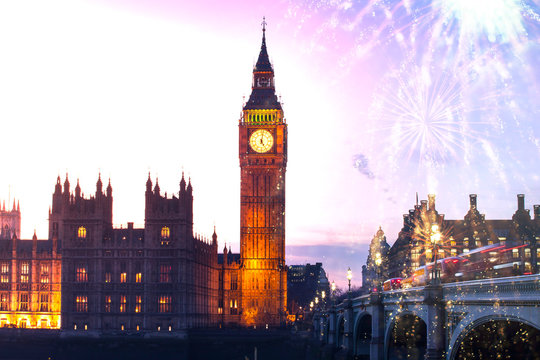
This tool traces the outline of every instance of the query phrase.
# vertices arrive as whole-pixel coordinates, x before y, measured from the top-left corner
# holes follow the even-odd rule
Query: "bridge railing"
[[[540,302],[540,273],[533,275],[528,275],[502,278],[484,279],[453,283],[448,283],[443,285],[443,295],[445,300],[464,301],[492,300],[494,299],[508,301],[516,300],[523,301],[535,301]]]

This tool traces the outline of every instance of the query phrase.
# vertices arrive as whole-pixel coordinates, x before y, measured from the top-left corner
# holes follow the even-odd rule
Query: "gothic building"
[[[233,254],[226,248],[218,257],[216,229],[209,241],[193,234],[193,189],[190,181],[181,178],[178,189],[172,196],[162,195],[157,179],[154,184],[149,176],[146,182],[144,227],[135,227],[131,222],[125,227],[113,227],[113,191],[110,181],[105,188],[99,175],[94,193],[85,197],[78,182],[73,190],[67,175],[63,183],[57,177],[49,213],[49,240],[20,240],[20,206],[6,212],[4,205],[0,213],[0,326],[59,328],[69,331],[108,332],[156,332],[222,325],[247,326],[275,326],[283,324],[286,318],[287,286],[287,268],[285,264],[285,175],[287,160],[287,127],[281,105],[275,93],[274,72],[267,53],[265,31],[263,26],[262,46],[253,73],[252,94],[244,106],[239,124],[239,158],[241,175],[240,254]]]
[[[14,201],[12,210],[6,210],[6,205],[4,200],[0,212],[0,240],[11,240],[13,236],[20,238],[21,219],[21,215],[20,210],[19,203]]]
[[[187,184],[183,176],[179,185],[179,191],[171,197],[162,196],[157,179],[153,190],[150,175],[146,183],[145,204],[145,228],[134,228],[133,223],[128,223],[127,228],[114,228],[112,220],[112,189],[110,181],[104,193],[101,178],[97,180],[95,194],[87,198],[83,197],[78,182],[74,192],[70,192],[70,183],[66,176],[63,192],[58,178],[53,197],[53,204],[50,214],[50,239],[62,241],[62,328],[75,330],[122,331],[165,331],[213,325],[216,321],[217,297],[217,237],[215,233],[211,242],[193,236],[193,199],[191,182]]]
[[[284,323],[286,316],[287,290],[287,270],[285,264],[285,176],[287,161],[287,126],[281,105],[275,93],[274,71],[267,52],[264,21],[262,43],[258,59],[253,70],[252,92],[242,111],[242,116],[239,122],[239,154],[241,177],[240,250],[238,262],[227,264],[230,254],[223,254],[220,288],[224,291],[220,299],[224,318],[232,319],[237,315],[239,323],[245,326],[276,326]],[[238,296],[238,310],[236,300],[229,296]],[[231,289],[238,284],[239,292]]]
[[[446,220],[443,214],[439,214],[435,207],[435,195],[428,195],[428,201],[422,201],[418,204],[404,216],[403,226],[389,252],[389,270],[388,277],[408,277],[414,269],[432,260],[433,256],[430,246],[425,246],[429,240],[431,226],[436,223],[442,234],[443,241],[436,257],[441,258],[466,253],[480,247],[499,243],[516,245],[512,254],[514,258],[523,260],[519,272],[524,273],[538,273],[540,262],[540,249],[536,240],[540,238],[540,205],[534,205],[534,214],[532,218],[528,209],[524,208],[524,194],[517,195],[517,209],[510,220],[486,220],[485,215],[480,213],[477,207],[477,195],[472,193],[469,197],[469,210],[462,220]]]

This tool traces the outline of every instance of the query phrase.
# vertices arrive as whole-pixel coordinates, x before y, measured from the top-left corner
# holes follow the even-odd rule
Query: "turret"
[[[184,173],[182,170],[182,177],[180,183],[180,196],[181,198],[184,193],[185,195],[186,187],[186,182],[184,177]]]
[[[34,259],[37,258],[37,236],[36,231],[34,228],[34,233],[32,239],[32,256]]]
[[[99,172],[98,179],[98,180],[96,184],[96,198],[97,198],[103,194],[102,188],[103,186],[101,179],[101,175]]]
[[[112,200],[112,189],[110,177],[109,179],[107,189],[106,188],[107,193],[107,197],[111,198]]]
[[[150,175],[150,173],[149,171],[148,178],[146,184],[146,191],[147,193],[151,193],[152,191],[152,183]]]
[[[61,194],[62,190],[61,185],[61,180],[59,175],[57,178],[57,182],[55,186],[55,189],[54,194],[56,195]]]
[[[154,188],[154,192],[155,196],[159,196],[160,194],[160,188],[158,182],[158,178],[156,178],[156,184]]]
[[[70,190],[70,184],[68,179],[68,175],[66,172],[66,178],[64,182],[64,196],[68,198],[69,198]]]
[[[79,183],[79,179],[77,179],[77,184],[75,190],[75,196],[78,200],[81,196],[81,189]]]
[[[212,244],[213,246],[217,246],[217,239],[216,228],[214,224],[214,231],[212,235]]]

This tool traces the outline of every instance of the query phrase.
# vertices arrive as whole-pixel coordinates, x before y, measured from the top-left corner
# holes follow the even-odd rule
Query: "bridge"
[[[324,311],[315,312],[313,318],[314,336],[331,348],[348,358],[378,360],[409,359],[453,359],[474,358],[480,354],[503,354],[502,358],[540,358],[540,274],[442,284],[370,294],[347,300]],[[525,357],[517,356],[516,351],[523,351]]]

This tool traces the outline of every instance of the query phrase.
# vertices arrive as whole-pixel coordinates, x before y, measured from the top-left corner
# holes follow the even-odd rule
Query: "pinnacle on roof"
[[[255,66],[255,71],[273,71],[272,66],[269,59],[266,46],[265,32],[266,30],[265,28],[266,24],[264,16],[262,24],[263,26],[262,32],[263,30],[262,43],[261,48],[257,62]]]

